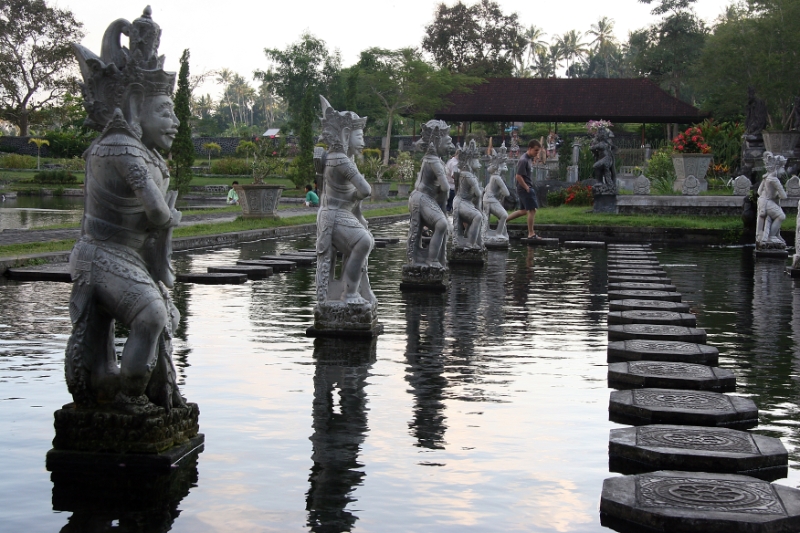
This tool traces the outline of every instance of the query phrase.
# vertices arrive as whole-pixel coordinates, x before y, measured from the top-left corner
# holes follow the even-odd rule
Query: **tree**
[[[234,130],[236,129],[236,118],[234,114],[232,104],[229,95],[228,88],[233,78],[234,74],[230,69],[224,68],[217,72],[216,83],[223,85],[223,97],[228,105]]]
[[[42,145],[48,145],[50,144],[48,140],[39,138],[33,138],[29,139],[29,144],[32,143],[37,146],[37,170],[41,169],[40,168],[40,153]]]
[[[219,144],[212,142],[202,144],[202,148],[208,155],[209,169],[211,165],[211,156],[212,152],[217,154],[221,153],[222,148]]]
[[[524,32],[523,36],[526,42],[528,54],[528,62],[529,68],[536,64],[538,54],[542,52],[547,52],[548,44],[544,39],[546,33],[544,33],[543,29],[531,24]]]
[[[561,56],[566,62],[566,67],[567,75],[570,76],[570,67],[571,63],[581,59],[586,55],[587,51],[586,45],[581,40],[581,35],[575,30],[571,30],[557,38],[557,44],[560,50]]]
[[[191,95],[189,72],[189,50],[185,49],[182,54],[180,60],[180,67],[177,85],[177,89],[174,100],[175,108],[175,113],[180,123],[171,151],[175,167],[174,186],[181,194],[186,192],[192,179],[192,167],[194,163],[195,150],[192,138],[192,129],[191,124],[192,116],[190,107]]]
[[[74,84],[69,71],[74,61],[70,45],[82,38],[82,24],[76,20],[70,11],[50,7],[42,0],[0,0],[0,103],[5,118],[19,126],[21,136],[28,135],[31,114],[57,102]]]
[[[590,29],[586,34],[593,37],[591,44],[595,46],[593,53],[603,58],[605,69],[605,78],[610,77],[609,70],[609,58],[616,48],[616,40],[613,34],[614,24],[614,20],[604,16],[599,19],[597,23],[591,25]]]

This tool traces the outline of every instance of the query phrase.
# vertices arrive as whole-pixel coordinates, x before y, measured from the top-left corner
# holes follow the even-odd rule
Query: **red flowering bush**
[[[564,189],[553,191],[548,193],[547,198],[548,206],[557,206],[561,205],[578,206],[589,206],[593,205],[593,198],[592,187],[576,184]]]
[[[680,134],[672,140],[674,152],[688,154],[707,154],[711,151],[710,147],[706,142],[699,127],[690,127],[685,132]]]

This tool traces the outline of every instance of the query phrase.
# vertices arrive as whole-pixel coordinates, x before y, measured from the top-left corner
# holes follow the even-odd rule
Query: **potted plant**
[[[396,159],[396,166],[395,175],[398,179],[398,183],[397,187],[398,191],[398,198],[407,198],[409,194],[411,183],[415,173],[415,167],[414,162],[411,156],[408,152],[401,152]]]
[[[254,159],[252,164],[253,184],[235,185],[234,187],[239,197],[239,202],[243,212],[243,218],[270,218],[275,219],[279,218],[277,211],[278,204],[284,187],[280,185],[270,184],[265,184],[264,180],[267,176],[279,172],[285,164],[283,159],[274,147],[270,139],[265,139],[256,144],[256,148],[253,154]]]
[[[695,177],[699,183],[701,192],[708,189],[708,184],[705,177],[714,155],[710,154],[710,147],[706,142],[699,127],[692,126],[672,140],[673,147],[672,162],[676,175],[676,179],[673,185],[673,191],[682,191],[686,179],[691,176]]]
[[[375,180],[369,182],[372,190],[371,197],[371,201],[382,201],[387,199],[391,183],[384,182],[382,178],[388,167],[382,164],[381,160],[376,157],[365,155],[362,161],[357,164],[361,173],[368,179],[375,175]]]

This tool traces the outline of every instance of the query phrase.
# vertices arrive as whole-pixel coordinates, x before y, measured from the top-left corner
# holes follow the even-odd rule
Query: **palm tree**
[[[227,101],[231,116],[233,124],[234,129],[236,129],[236,119],[233,110],[232,104],[229,97],[228,92],[228,88],[234,77],[234,73],[230,69],[224,68],[218,72],[216,79],[216,83],[224,85],[223,95]]]
[[[606,78],[610,77],[608,64],[610,52],[616,45],[616,40],[613,34],[614,24],[614,20],[607,17],[603,16],[596,23],[591,25],[590,29],[586,34],[595,38],[591,42],[595,47],[595,54],[600,55],[604,61]]]
[[[543,29],[531,24],[531,26],[525,30],[523,35],[526,41],[526,45],[528,53],[528,60],[531,67],[536,63],[537,53],[547,50],[548,43],[543,39],[546,34],[544,33]]]
[[[555,66],[553,58],[551,55],[550,50],[546,49],[537,51],[532,63],[531,68],[533,71],[536,78],[549,78],[555,76]]]
[[[570,64],[583,57],[587,52],[586,44],[580,41],[582,36],[575,30],[571,30],[557,38],[557,43],[561,49],[563,59],[566,59],[566,70],[569,76]]]
[[[37,170],[40,170],[40,153],[42,145],[49,145],[50,144],[48,140],[39,138],[32,138],[28,140],[29,145],[31,142],[37,146]]]

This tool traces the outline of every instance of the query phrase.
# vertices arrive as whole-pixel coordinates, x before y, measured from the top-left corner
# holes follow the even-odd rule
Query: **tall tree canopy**
[[[83,35],[81,22],[76,21],[71,11],[50,7],[42,0],[0,0],[0,103],[3,113],[7,119],[19,126],[21,136],[27,136],[31,114],[57,103],[74,83],[69,69],[75,63],[69,43],[80,41]]]
[[[194,163],[195,150],[192,139],[191,114],[190,104],[191,100],[191,91],[189,83],[189,50],[185,49],[182,54],[180,60],[180,67],[177,85],[177,89],[174,100],[175,108],[175,113],[180,122],[176,136],[171,149],[175,166],[174,187],[181,193],[187,192],[193,175],[191,169]]]

